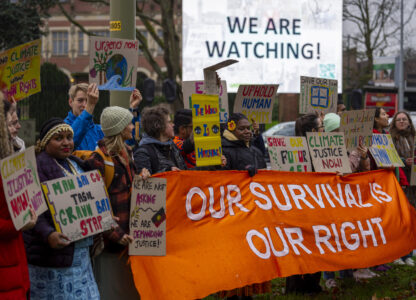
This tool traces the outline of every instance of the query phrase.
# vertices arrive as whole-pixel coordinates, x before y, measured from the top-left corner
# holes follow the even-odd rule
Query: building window
[[[140,33],[144,36],[145,40],[147,40],[148,32],[145,30],[140,30]],[[139,49],[139,55],[143,55],[143,51],[141,49],[140,51],[140,46]],[[139,43],[139,46],[141,45],[140,41]]]
[[[157,54],[159,55],[163,55],[164,51],[162,47],[161,48],[159,44],[157,44]],[[158,37],[163,41],[163,30],[160,29],[156,32],[158,33]]]
[[[52,54],[55,55],[68,55],[68,32],[66,31],[55,31],[57,32],[52,32],[52,38],[53,50]]]
[[[78,55],[84,55],[84,50],[85,52],[84,45],[84,36],[83,32],[79,31],[78,34]]]

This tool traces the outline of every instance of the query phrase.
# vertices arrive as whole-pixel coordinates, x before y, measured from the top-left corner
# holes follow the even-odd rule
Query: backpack
[[[114,163],[111,157],[110,156],[105,154],[101,149],[97,147],[98,148],[94,151],[88,150],[76,150],[71,154],[83,160],[86,160],[91,157],[92,153],[95,152],[99,154],[103,159],[105,167],[104,172],[104,177],[105,185],[107,189],[109,188],[114,177],[115,170],[114,167]]]

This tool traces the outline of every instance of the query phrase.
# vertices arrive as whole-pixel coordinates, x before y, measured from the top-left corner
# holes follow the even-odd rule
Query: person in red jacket
[[[9,300],[27,299],[27,295],[30,285],[26,255],[21,231],[17,231],[14,226],[7,207],[1,176],[0,177],[0,299],[5,300]],[[3,103],[3,96],[0,91],[0,160],[14,153],[11,143],[10,145],[9,133],[7,129]],[[31,221],[21,230],[26,230],[31,228],[36,224],[36,213],[31,209]]]

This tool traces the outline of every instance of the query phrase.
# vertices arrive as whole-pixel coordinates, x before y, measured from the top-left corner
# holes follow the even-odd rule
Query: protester
[[[390,133],[395,147],[404,164],[403,170],[407,181],[410,182],[411,176],[411,167],[413,163],[414,144],[416,132],[412,121],[408,113],[403,111],[395,113],[390,126]],[[409,186],[403,186],[406,195],[409,202],[414,206],[416,205],[416,187],[408,185]],[[411,258],[412,254],[408,254],[394,261],[394,263],[401,265],[406,264],[410,266],[415,266],[414,260]]]
[[[20,138],[18,136],[19,129],[21,128],[18,117],[17,113],[16,104],[4,99],[3,101],[4,111],[5,115],[6,113],[6,122],[8,130],[10,134],[11,143],[12,143],[14,150],[14,152],[18,152],[25,150],[25,145],[24,141]]]
[[[27,260],[21,231],[32,229],[38,219],[33,209],[31,209],[31,220],[19,231],[15,230],[7,205],[1,175],[0,178],[0,279],[0,299],[26,300],[30,285]],[[3,95],[0,91],[0,160],[14,153],[13,148],[10,142],[10,133],[7,128],[6,123],[6,111],[4,107]]]
[[[194,168],[196,165],[195,152],[195,148],[193,140],[193,136],[192,111],[189,109],[181,109],[176,112],[174,119],[174,131],[175,135],[173,141],[179,150],[186,164],[188,169]]]
[[[223,153],[226,158],[226,166],[223,168],[230,170],[247,170],[250,176],[254,176],[257,172],[258,169],[266,169],[266,163],[260,150],[251,144],[253,135],[251,129],[251,125],[245,115],[238,113],[230,115],[227,124],[227,128],[224,130],[222,140]],[[224,291],[220,293],[220,296],[230,299],[252,299],[253,295],[271,292],[271,281],[255,284],[254,284],[229,291]]]
[[[111,182],[107,188],[113,212],[118,219],[118,225],[113,232],[104,233],[105,247],[102,253],[95,258],[94,263],[94,272],[102,299],[139,299],[139,295],[135,287],[131,270],[128,265],[127,247],[133,240],[129,233],[130,196],[135,170],[131,155],[133,150],[124,142],[132,138],[132,131],[134,126],[131,122],[133,116],[129,110],[116,106],[112,106],[104,109],[101,115],[100,120],[104,138],[98,142],[99,151],[96,149],[87,161],[91,168],[98,169],[103,175],[106,182],[110,173],[106,171],[105,164],[109,164],[104,159],[101,153],[110,158],[113,166],[113,172]],[[146,178],[151,175],[146,169],[141,172]]]
[[[30,294],[30,299],[99,299],[99,292],[92,271],[89,254],[89,248],[92,244],[93,238],[89,237],[75,242],[70,242],[67,236],[60,232],[56,231],[50,210],[39,216],[39,220],[34,228],[24,233],[24,240],[28,258],[30,279],[31,283]],[[36,147],[38,175],[41,182],[81,173],[85,170],[86,165],[79,159],[71,154],[74,147],[72,128],[60,118],[51,118],[42,125]]]
[[[312,274],[294,275],[286,278],[286,293],[312,294],[321,292],[322,289],[320,285],[321,272],[317,272]],[[306,132],[323,132],[324,128],[321,117],[317,114],[313,113],[308,113],[298,118],[295,123],[295,136],[301,136],[306,137]]]
[[[179,150],[173,142],[172,139],[174,136],[173,124],[169,115],[169,111],[163,104],[149,108],[145,108],[142,113],[142,129],[144,130],[145,134],[140,142],[138,149],[135,150],[134,155],[134,162],[137,170],[148,169],[152,175],[153,174],[166,171],[175,171],[187,169],[185,162],[182,157]]]

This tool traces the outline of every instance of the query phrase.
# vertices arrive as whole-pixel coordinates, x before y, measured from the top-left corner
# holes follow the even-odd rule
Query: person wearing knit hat
[[[325,115],[323,123],[324,123],[325,132],[329,132],[338,131],[338,130],[340,126],[340,116],[337,114],[333,113],[329,113]]]
[[[126,126],[130,124],[133,118],[132,113],[128,110],[124,108],[117,106],[111,106],[104,109],[101,115],[100,120],[102,130],[105,136],[108,137],[114,136],[118,134],[124,130]]]

